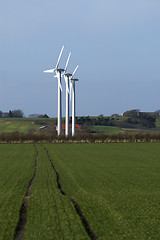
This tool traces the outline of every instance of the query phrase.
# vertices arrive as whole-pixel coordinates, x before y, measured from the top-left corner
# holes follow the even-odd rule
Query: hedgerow
[[[69,142],[67,143],[74,142],[103,142],[159,142],[160,140],[160,133],[151,133],[153,134],[146,133],[130,134],[132,133],[116,134],[104,134],[100,133],[94,134],[84,132],[82,133],[78,133],[74,136],[69,135],[71,136],[66,137],[65,135],[58,136],[54,133],[24,133],[15,132],[11,133],[1,133],[0,136],[0,142],[3,143],[19,143],[30,142],[34,143],[43,142],[49,142],[47,143],[54,142]]]

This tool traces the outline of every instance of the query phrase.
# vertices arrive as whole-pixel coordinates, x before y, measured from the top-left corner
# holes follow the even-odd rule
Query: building
[[[75,124],[76,130],[77,131],[81,131],[81,125],[77,124]],[[62,131],[65,131],[65,124],[62,124]],[[69,128],[71,129],[72,128],[72,124],[69,124]],[[56,127],[56,131],[58,131],[58,124]]]

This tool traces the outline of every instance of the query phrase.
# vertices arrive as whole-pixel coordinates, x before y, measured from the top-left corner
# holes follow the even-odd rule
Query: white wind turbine
[[[78,64],[74,71],[71,77],[70,78],[70,82],[71,80],[70,85],[70,97],[72,92],[72,136],[74,136],[76,131],[75,124],[75,116],[76,112],[75,99],[75,82],[79,80],[75,78],[73,78],[73,77],[75,73],[79,66]]]
[[[57,74],[53,77],[57,77],[58,81],[58,134],[59,136],[62,132],[62,114],[61,99],[61,93],[62,89],[61,82],[61,73],[64,72],[64,69],[62,69],[58,68],[60,60],[64,47],[63,45],[61,51],[62,52],[60,52],[56,66],[54,69],[45,70],[44,72],[51,73],[57,72],[55,73]]]
[[[67,73],[66,74],[67,68],[71,54],[71,52],[70,52],[68,57],[64,71],[65,72],[61,75],[64,76],[65,81],[66,85],[66,114],[65,129],[65,135],[68,136],[69,134],[69,77],[73,76],[71,75],[73,74]]]

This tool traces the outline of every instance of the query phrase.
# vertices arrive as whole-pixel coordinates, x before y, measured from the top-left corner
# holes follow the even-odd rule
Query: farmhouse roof
[[[75,124],[76,130],[81,130],[81,126],[79,124]],[[65,124],[62,124],[62,130],[65,130]],[[69,124],[70,129],[72,126],[72,124]],[[58,126],[56,126],[56,130],[58,130]]]

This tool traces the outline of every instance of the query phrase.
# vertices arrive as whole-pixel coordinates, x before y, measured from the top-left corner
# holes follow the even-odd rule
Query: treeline
[[[109,126],[113,126],[123,128],[154,128],[156,127],[155,122],[156,122],[156,118],[152,116],[145,114],[141,115],[136,115],[128,117],[103,117],[105,116],[92,117],[86,116],[88,117],[77,117],[76,119],[76,123],[77,123],[84,126],[84,127],[88,125],[98,125]]]
[[[110,135],[102,134],[98,134],[80,133],[73,137],[72,136],[66,137],[64,136],[66,135],[58,136],[57,135],[52,133],[53,134],[47,133],[48,134],[42,133],[28,133],[24,134],[24,133],[15,132],[13,133],[1,133],[0,136],[0,143],[97,143],[102,142],[106,143],[115,142],[160,142],[160,133],[146,134],[147,133],[131,134],[126,133],[124,134],[114,134]]]
[[[48,118],[50,117],[46,114],[32,114],[28,115],[28,118]]]
[[[11,112],[11,110],[8,112],[4,112],[0,111],[0,118],[23,118],[24,114],[22,110],[18,109],[19,110],[12,110]]]
[[[7,112],[4,112],[0,111],[0,118],[23,118],[24,116],[24,114],[22,110],[18,109],[16,110],[11,110]],[[32,114],[28,115],[28,118],[48,118],[50,117],[46,114]]]

